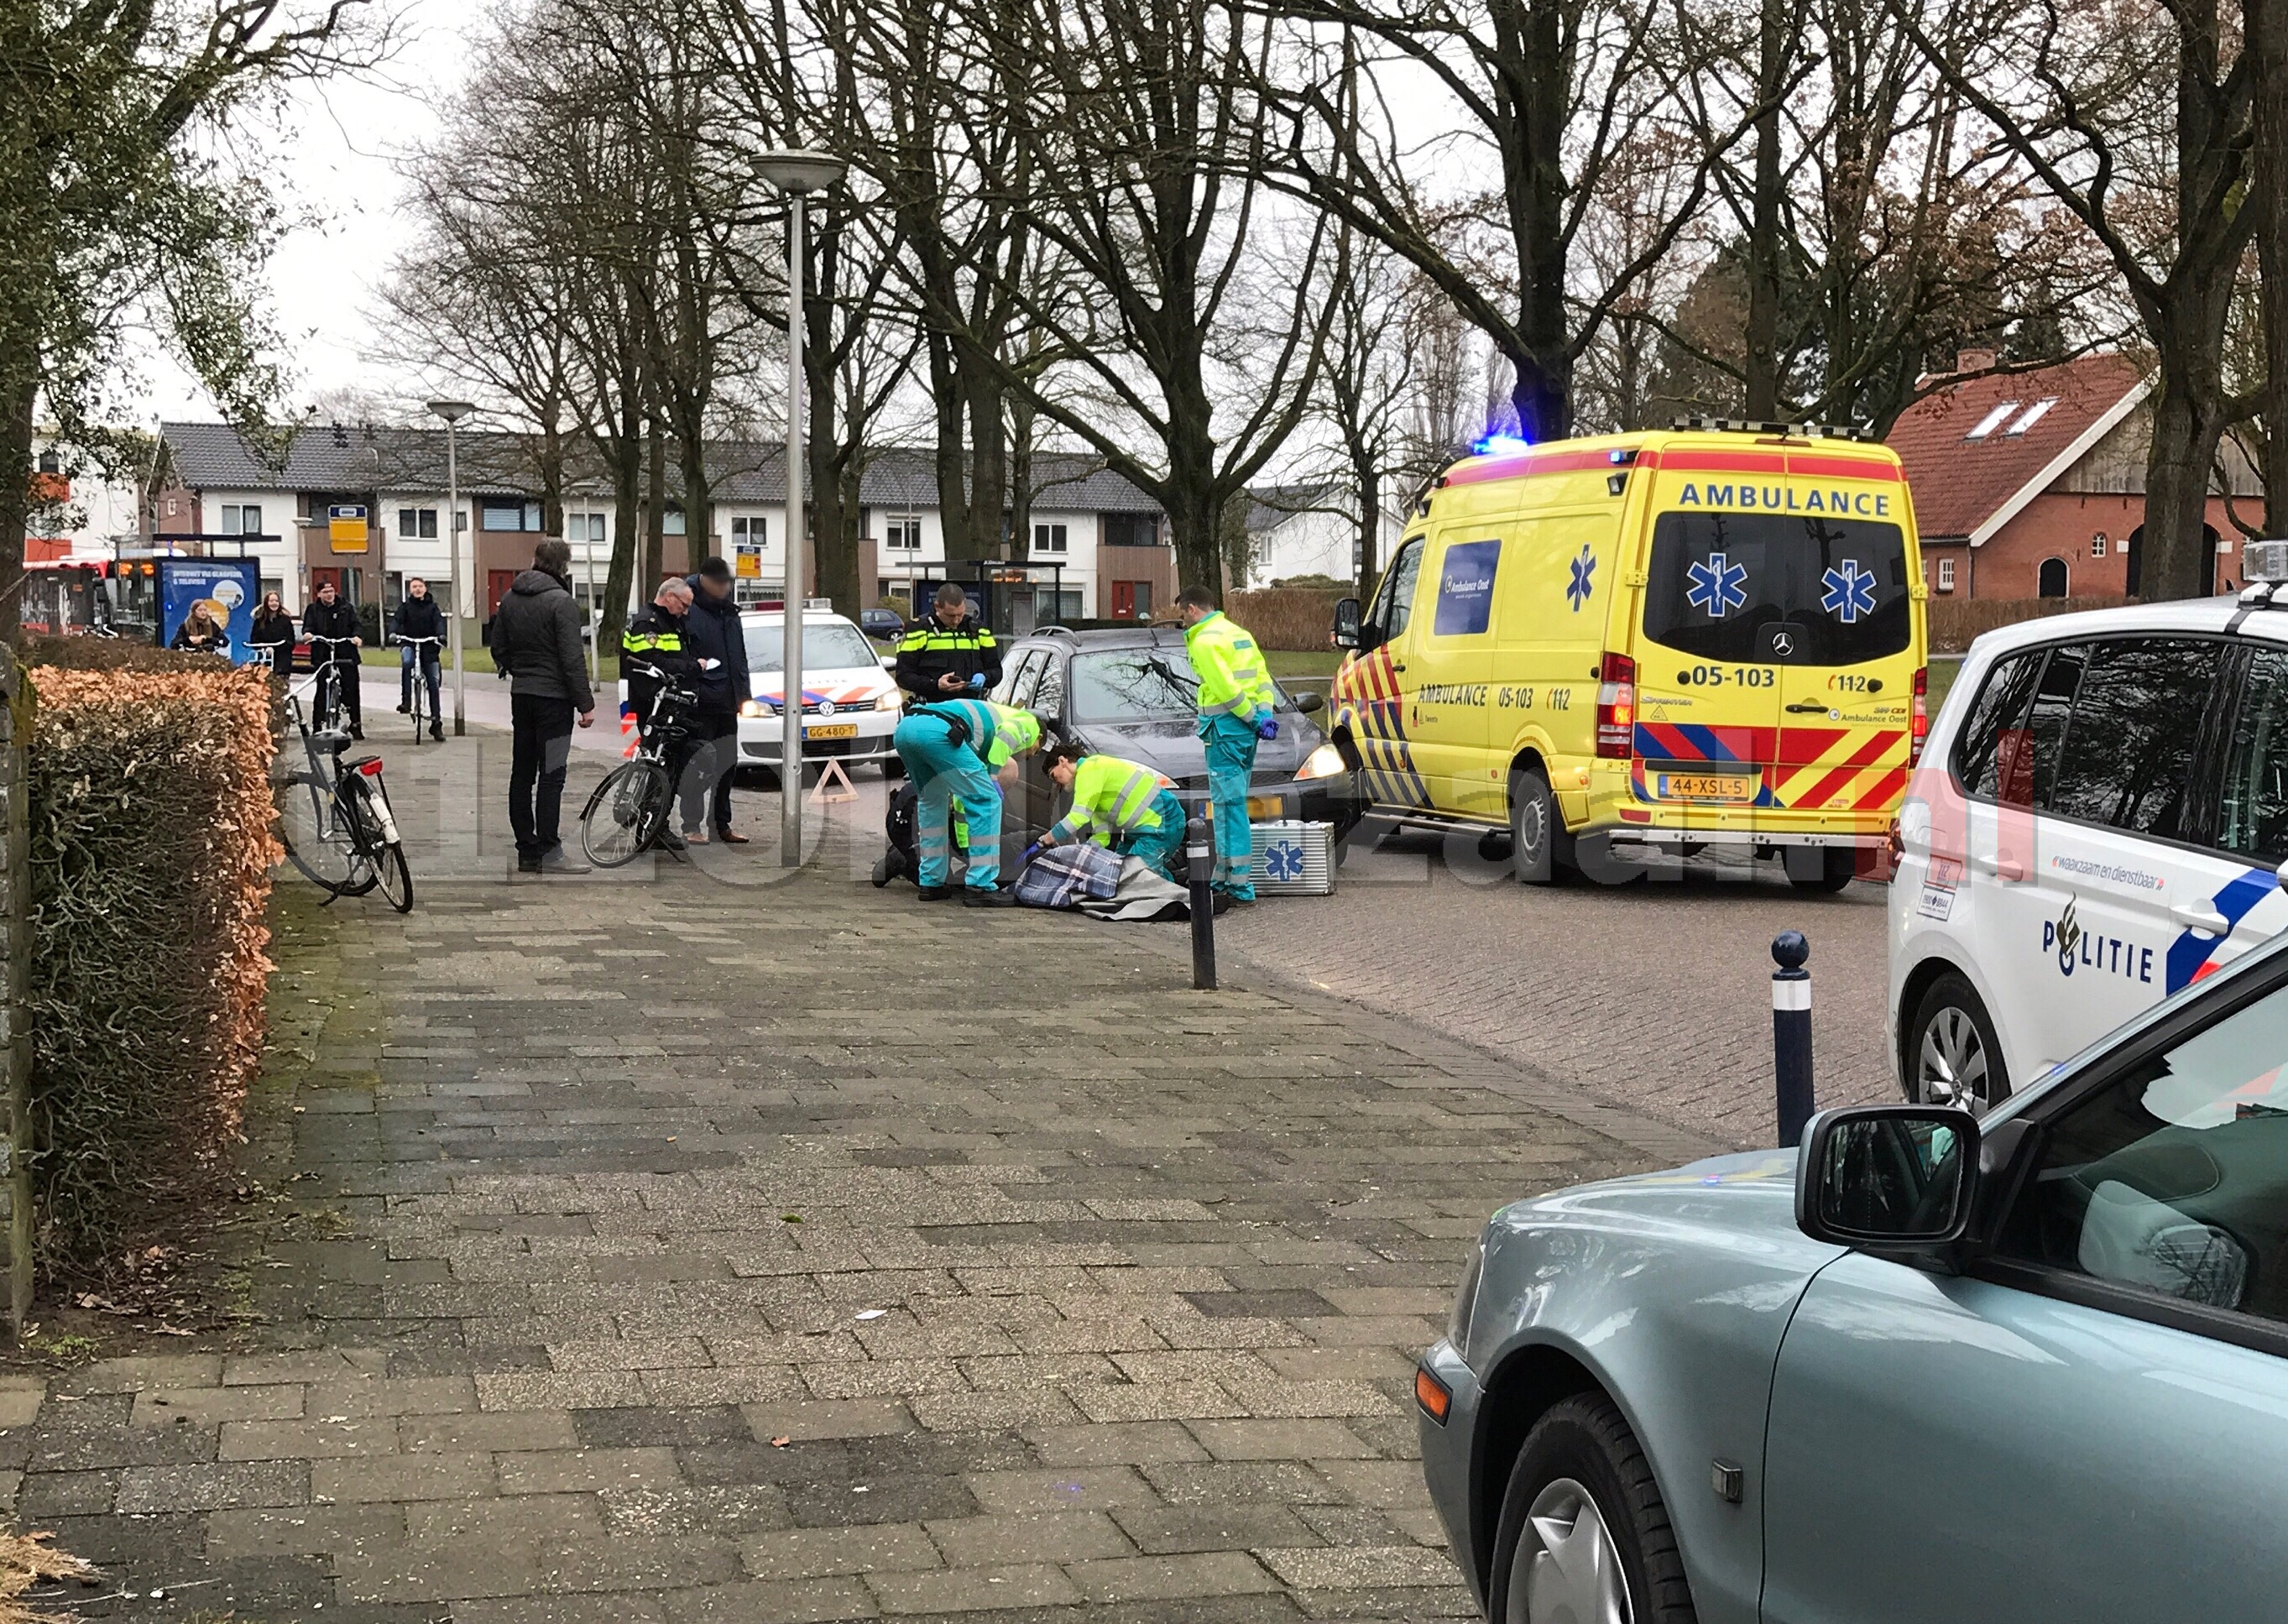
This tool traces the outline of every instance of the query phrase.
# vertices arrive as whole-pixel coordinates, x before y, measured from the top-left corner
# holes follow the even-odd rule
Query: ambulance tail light
[[[1919,764],[1929,729],[1927,698],[1927,666],[1917,669],[1914,676],[1911,719],[1911,767]]]
[[[1635,706],[1635,664],[1629,656],[1607,652],[1601,661],[1596,716],[1596,756],[1601,758],[1628,759],[1632,754]]]

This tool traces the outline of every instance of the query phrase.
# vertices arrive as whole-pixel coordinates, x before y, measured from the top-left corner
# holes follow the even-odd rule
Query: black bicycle
[[[593,790],[580,818],[582,845],[588,860],[600,869],[624,866],[646,852],[663,844],[675,800],[675,785],[667,763],[675,746],[689,734],[698,696],[693,690],[675,685],[659,667],[624,660],[624,673],[630,669],[660,679],[648,715],[640,719],[640,740],[636,755],[613,770]]]
[[[441,647],[442,638],[433,636],[400,638],[399,645],[415,651],[410,669],[409,698],[407,709],[412,721],[414,743],[418,746],[426,741],[427,735],[440,729],[440,718],[433,712],[427,679],[428,652],[431,647]]]
[[[288,684],[285,709],[301,741],[306,764],[286,771],[274,785],[280,816],[279,834],[287,858],[300,873],[328,891],[327,905],[339,896],[363,896],[378,887],[396,912],[409,913],[413,901],[413,884],[384,780],[382,761],[375,755],[343,761],[350,739],[339,718],[339,684],[322,680],[322,667],[303,686],[315,692],[316,725],[305,718],[300,690]]]

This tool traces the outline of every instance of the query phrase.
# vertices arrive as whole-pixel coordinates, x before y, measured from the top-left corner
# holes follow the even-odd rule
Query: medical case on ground
[[[1333,825],[1323,823],[1283,820],[1251,823],[1252,855],[1251,882],[1259,895],[1329,895],[1334,891],[1336,868]]]

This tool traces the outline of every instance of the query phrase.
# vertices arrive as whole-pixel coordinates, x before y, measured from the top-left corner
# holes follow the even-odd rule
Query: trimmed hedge
[[[2141,600],[2125,597],[2108,596],[2009,599],[1980,599],[1934,594],[1927,602],[1930,647],[1935,652],[1961,653],[1979,635],[2006,626],[2056,614],[2121,606]]]
[[[1247,629],[1263,648],[1290,652],[1324,652],[1330,648],[1335,604],[1348,593],[1339,589],[1291,587],[1227,593],[1225,603],[1231,618]]]
[[[266,677],[196,657],[81,638],[30,650],[35,661],[51,654],[88,669],[36,664],[31,675],[38,702],[29,762],[34,953],[31,971],[33,1151],[39,1269],[49,1279],[99,1280],[116,1267],[128,1249],[180,1225],[171,1208],[210,1194],[226,1168],[264,1039],[269,873],[276,858],[270,786],[273,694]]]

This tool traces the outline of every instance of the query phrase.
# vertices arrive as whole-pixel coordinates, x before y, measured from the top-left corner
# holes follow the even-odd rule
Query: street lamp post
[[[792,867],[801,863],[803,624],[806,600],[806,532],[802,488],[804,384],[802,360],[805,197],[809,192],[830,187],[845,175],[847,163],[831,154],[800,149],[765,151],[755,165],[761,178],[789,196],[788,266],[787,506],[783,625],[782,764],[782,867]]]
[[[473,404],[460,400],[442,400],[427,402],[427,408],[445,422],[448,437],[448,472],[449,503],[446,524],[450,557],[454,604],[449,624],[454,694],[454,733],[457,737],[465,735],[465,680],[464,618],[473,614],[473,561],[464,569],[458,507],[457,423],[474,411]]]

